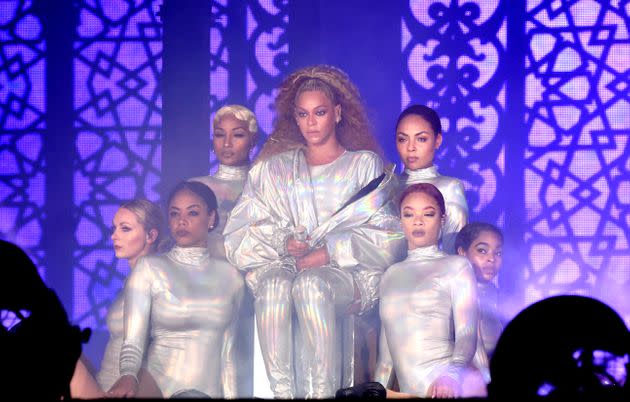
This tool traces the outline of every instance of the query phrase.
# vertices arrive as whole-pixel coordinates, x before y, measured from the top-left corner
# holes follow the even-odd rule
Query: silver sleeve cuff
[[[293,230],[288,228],[284,228],[280,227],[281,228],[275,228],[272,235],[270,239],[270,244],[281,258],[282,257],[287,255],[287,250],[286,243],[288,238],[293,234]]]
[[[137,375],[141,367],[142,357],[142,350],[136,346],[128,343],[124,343],[121,349],[120,360],[120,376],[130,375],[134,377],[138,381]]]

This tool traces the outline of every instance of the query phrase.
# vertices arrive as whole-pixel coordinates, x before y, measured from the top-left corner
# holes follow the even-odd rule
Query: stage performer
[[[480,333],[484,348],[488,356],[491,357],[503,329],[503,324],[498,309],[498,290],[493,280],[497,275],[502,265],[503,234],[496,226],[481,222],[474,222],[468,224],[458,233],[455,244],[458,254],[467,258],[472,265],[476,276],[480,312]]]
[[[236,398],[237,394],[234,364],[234,345],[235,323],[238,316],[244,285],[242,278],[236,269],[224,261],[208,257],[208,232],[214,228],[216,221],[216,199],[209,187],[197,182],[183,182],[176,186],[168,199],[168,224],[176,245],[164,255],[142,257],[125,285],[124,339],[120,356],[120,378],[108,394],[115,397],[133,397],[137,391],[137,375],[145,358],[146,368],[156,381],[165,398],[201,396],[216,398]]]
[[[234,104],[221,107],[215,114],[212,122],[213,132],[212,142],[215,155],[219,163],[218,169],[214,175],[201,176],[190,179],[205,184],[213,191],[217,198],[218,225],[208,236],[208,247],[210,256],[227,261],[225,255],[224,238],[222,233],[229,214],[241,195],[250,166],[250,158],[257,142],[258,130],[258,123],[255,115],[251,110],[241,105]],[[239,397],[253,397],[254,320],[253,299],[249,293],[245,291],[237,326],[238,330],[235,351],[238,379]]]
[[[161,209],[156,204],[144,199],[135,199],[122,204],[114,215],[112,232],[111,237],[116,257],[127,261],[129,267],[132,271],[140,257],[158,252],[163,244],[164,219]],[[71,393],[73,398],[92,399],[106,396],[104,391],[108,391],[119,377],[119,359],[123,338],[123,292],[121,289],[108,309],[106,320],[109,336],[99,371],[94,379],[90,370],[91,364],[83,354],[77,365],[71,384]],[[155,382],[145,369],[141,369],[138,376],[139,382],[138,397],[162,397],[161,393]]]
[[[257,325],[264,362],[273,393],[278,398],[324,398],[333,397],[341,384],[342,361],[336,347],[341,331],[335,318],[370,309],[377,300],[378,284],[383,270],[404,255],[404,243],[392,198],[397,190],[392,172],[385,173],[377,144],[370,131],[358,90],[345,73],[335,67],[319,65],[300,69],[292,74],[282,83],[275,101],[277,116],[272,134],[250,172],[241,198],[233,210],[225,229],[227,257],[240,269],[247,272],[246,281],[254,295]],[[292,321],[295,312],[299,329],[293,328]],[[295,335],[297,347],[293,348],[294,332],[298,329],[300,336]]]
[[[419,183],[408,187],[401,196],[400,210],[402,227],[408,242],[409,253],[405,260],[390,267],[383,276],[380,287],[380,314],[382,325],[376,374],[376,381],[388,388],[393,368],[397,375],[401,393],[418,397],[442,398],[464,396],[481,396],[486,390],[461,390],[466,375],[476,375],[482,384],[488,370],[487,357],[483,349],[477,347],[478,327],[477,288],[473,270],[467,259],[460,256],[448,255],[438,248],[439,232],[445,220],[445,205],[443,197],[436,187],[427,183]],[[473,368],[473,357],[478,368]],[[397,395],[388,391],[388,396]]]
[[[258,125],[256,117],[252,111],[241,105],[227,105],[220,108],[216,113],[213,119],[213,136],[212,140],[214,153],[219,162],[218,169],[214,175],[201,176],[190,179],[207,185],[214,193],[217,198],[218,225],[209,235],[209,252],[212,257],[225,259],[225,251],[222,233],[229,213],[235,205],[238,198],[242,192],[250,165],[250,156],[257,142]]]
[[[440,191],[445,199],[446,211],[445,223],[441,233],[442,249],[451,255],[456,253],[454,245],[457,233],[468,221],[468,207],[462,183],[456,178],[440,175],[434,163],[435,152],[443,142],[442,128],[439,116],[434,110],[426,106],[416,104],[408,107],[401,112],[396,123],[396,143],[398,152],[405,168],[400,180],[402,185],[401,192],[410,185],[418,183],[429,183],[435,185]]]

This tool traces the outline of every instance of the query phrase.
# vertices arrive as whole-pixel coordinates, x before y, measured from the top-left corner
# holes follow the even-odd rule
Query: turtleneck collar
[[[205,259],[209,258],[209,253],[207,247],[180,247],[176,245],[167,253],[168,257],[177,262],[187,265],[200,266]]]
[[[432,246],[420,247],[408,251],[407,260],[420,260],[436,258],[446,256],[446,253],[440,250],[437,245],[430,245]]]
[[[244,181],[246,178],[250,167],[249,165],[237,166],[230,166],[222,164],[219,164],[218,169],[214,177],[221,180],[232,181]]]
[[[408,181],[414,181],[418,180],[431,179],[439,176],[438,169],[437,171],[437,166],[433,165],[432,166],[425,168],[415,170],[405,169],[405,174],[408,175]]]

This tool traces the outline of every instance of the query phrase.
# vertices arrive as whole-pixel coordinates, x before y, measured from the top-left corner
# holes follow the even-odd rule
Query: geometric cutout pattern
[[[230,43],[226,37],[229,25],[238,26],[230,23],[227,11],[228,0],[212,0],[213,19],[211,30],[211,65],[210,69],[211,119],[218,109],[227,103],[230,81],[244,82],[245,96],[242,102],[256,114],[259,127],[258,145],[251,150],[251,160],[255,157],[267,136],[271,132],[274,115],[272,108],[277,89],[288,72],[288,56],[289,48],[286,31],[289,20],[288,13],[288,1],[279,2],[250,0],[244,0],[245,20],[244,31],[237,34],[245,39],[245,46]],[[244,69],[240,66],[232,67],[230,56],[232,52],[246,53]],[[218,164],[215,155],[210,151],[211,173],[215,170]]]
[[[212,139],[212,121],[217,110],[226,105],[228,96],[230,75],[232,72],[230,68],[230,47],[227,41],[226,34],[228,27],[228,0],[212,0],[212,18],[210,30],[210,66],[209,70],[210,76],[210,136]],[[210,167],[210,171],[214,172],[218,166],[218,162],[213,151],[211,149],[209,153]]]
[[[444,135],[443,143],[436,153],[436,162],[441,174],[457,177],[464,183],[471,218],[503,224],[504,202],[497,191],[505,180],[504,156],[506,139],[501,134],[506,128],[505,104],[507,27],[506,6],[496,1],[461,2],[453,0],[435,1],[424,0],[420,1],[411,0],[403,10],[401,22],[401,49],[404,63],[401,86],[402,109],[413,103],[425,104],[435,109],[441,117]]]
[[[526,124],[528,135],[525,163],[524,189],[526,210],[525,237],[529,264],[525,273],[526,282],[525,297],[527,303],[555,294],[582,294],[599,298],[617,309],[630,323],[630,308],[627,297],[630,292],[630,66],[630,48],[628,3],[603,0],[577,1],[528,1],[526,27],[527,44],[525,88]]]
[[[2,1],[0,12],[0,210],[0,238],[17,244],[25,250],[38,268],[41,276],[46,278],[46,254],[41,244],[43,228],[45,221],[44,209],[46,196],[45,183],[47,173],[43,149],[43,137],[46,126],[45,83],[45,42],[42,36],[42,25],[31,2],[22,0]],[[5,320],[4,314],[0,319]]]
[[[78,157],[74,165],[74,200],[79,222],[75,234],[78,246],[74,253],[74,298],[72,319],[79,325],[105,330],[105,314],[114,297],[123,285],[128,269],[126,262],[115,259],[110,237],[113,215],[122,202],[138,197],[145,197],[153,201],[159,201],[158,187],[161,173],[161,96],[158,84],[162,61],[162,28],[155,11],[162,2],[145,0],[133,2],[82,2],[74,57],[75,75],[75,141]]]
[[[401,17],[401,51],[404,61],[401,88],[401,104],[424,103],[436,108],[442,118],[445,139],[435,159],[441,172],[463,180],[472,218],[502,224],[510,202],[500,191],[508,178],[504,158],[510,128],[506,123],[506,81],[520,79],[525,90],[524,121],[527,134],[522,182],[524,205],[524,302],[529,303],[552,294],[569,293],[592,295],[612,305],[630,323],[630,308],[624,296],[630,293],[630,145],[630,73],[629,6],[627,1],[587,0],[531,0],[526,2],[523,53],[525,77],[512,77],[506,63],[508,1],[410,0]],[[107,307],[122,285],[129,267],[114,257],[109,237],[111,220],[121,202],[141,195],[157,202],[161,167],[161,99],[157,83],[161,68],[162,32],[155,13],[162,1],[85,1],[79,2],[79,22],[74,59],[75,139],[74,200],[78,223],[75,234],[73,322],[102,330]],[[45,278],[46,254],[41,245],[46,197],[46,162],[43,158],[43,135],[46,128],[44,39],[41,25],[28,0],[2,0],[0,8],[0,237],[17,243],[27,251]],[[230,98],[228,82],[243,81],[246,105],[255,111],[261,125],[261,143],[272,128],[274,91],[288,72],[288,1],[244,0],[245,20],[243,35],[248,46],[235,48],[228,40],[228,0],[212,0],[210,100],[213,113]],[[246,51],[246,68],[233,71],[230,55]]]
[[[275,116],[272,106],[277,93],[277,89],[288,74],[289,46],[287,35],[287,27],[289,23],[289,1],[282,1],[248,0],[246,8],[246,30],[248,61],[245,76],[247,104],[257,117],[260,135],[258,140],[261,145],[271,132],[273,120]]]

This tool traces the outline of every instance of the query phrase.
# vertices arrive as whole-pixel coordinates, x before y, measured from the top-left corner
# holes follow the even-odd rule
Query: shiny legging
[[[336,353],[341,328],[337,328],[336,317],[343,313],[353,299],[354,293],[353,279],[349,273],[333,267],[321,267],[305,270],[297,274],[280,268],[267,271],[260,277],[255,295],[255,310],[262,353],[271,388],[276,398],[295,398],[296,388],[303,392],[306,398],[332,398],[340,385],[341,369],[341,353]],[[297,317],[301,338],[296,343],[299,348],[301,374],[296,377],[302,380],[303,384],[297,384],[294,366],[294,353],[292,320],[294,311]]]

